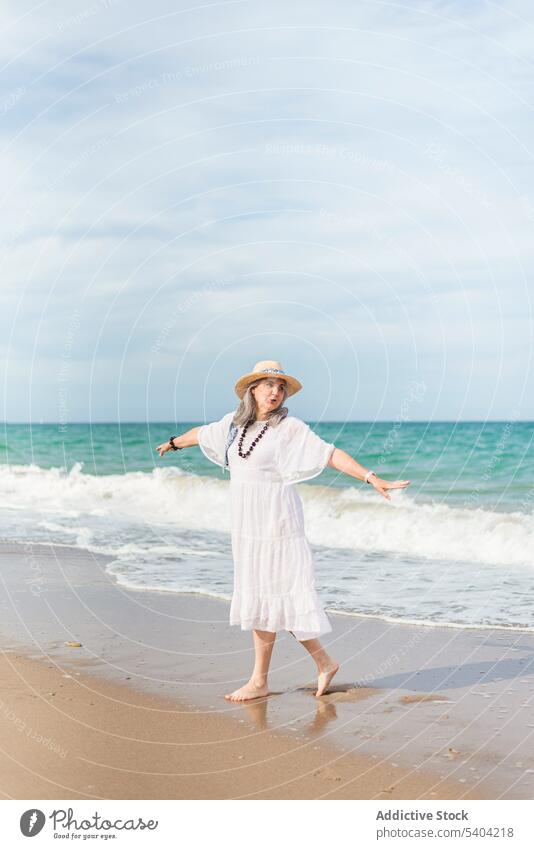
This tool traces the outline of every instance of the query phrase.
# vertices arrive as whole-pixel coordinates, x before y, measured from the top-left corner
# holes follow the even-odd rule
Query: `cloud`
[[[210,411],[222,413],[232,396],[220,387],[225,375],[241,372],[263,356],[284,357],[290,369],[321,375],[323,393],[329,372],[351,378],[357,341],[358,368],[368,391],[357,415],[374,418],[372,375],[383,372],[392,392],[431,362],[447,361],[445,376],[426,371],[428,410],[453,419],[468,378],[475,414],[485,418],[491,382],[486,362],[493,349],[493,374],[508,358],[517,365],[498,389],[491,415],[506,418],[514,387],[519,394],[525,377],[517,366],[518,339],[528,354],[532,310],[528,285],[533,259],[534,192],[530,146],[532,131],[530,40],[534,17],[528,3],[512,2],[505,7],[454,2],[329,4],[229,2],[186,10],[170,9],[167,4],[95,0],[75,9],[64,0],[36,8],[4,3],[2,123],[4,208],[7,219],[2,269],[2,336],[9,339],[7,418],[54,418],[56,387],[45,385],[59,365],[70,318],[79,310],[80,324],[71,352],[83,381],[93,357],[106,365],[97,371],[108,388],[97,402],[102,417],[118,383],[122,360],[132,358],[130,418],[145,417],[144,401],[134,382],[144,358],[159,388],[151,401],[161,417],[168,401],[161,387],[173,378],[178,358],[188,363],[187,417],[195,419],[202,407],[200,388],[215,358],[219,370]],[[38,410],[30,410],[21,373],[28,372],[34,349],[46,380]],[[346,394],[337,382],[326,415],[335,418],[346,414]],[[395,415],[395,402],[384,401],[382,417]],[[313,419],[313,401],[300,401]]]

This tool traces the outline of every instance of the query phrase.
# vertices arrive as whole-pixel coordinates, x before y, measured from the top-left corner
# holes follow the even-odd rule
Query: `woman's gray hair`
[[[251,389],[256,386],[264,380],[268,380],[273,378],[259,378],[249,384],[239,405],[233,418],[233,424],[239,427],[248,424],[253,424],[256,420],[256,403],[253,395]],[[276,426],[287,416],[289,411],[287,407],[282,406],[287,398],[287,386],[284,381],[283,397],[279,407],[269,413],[268,418],[270,426]]]

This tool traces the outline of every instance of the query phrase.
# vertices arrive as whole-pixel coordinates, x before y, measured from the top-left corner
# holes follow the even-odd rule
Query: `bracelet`
[[[365,483],[369,483],[369,477],[376,474],[374,471],[370,470],[369,470],[365,476]]]
[[[182,449],[177,446],[175,446],[173,440],[177,437],[175,436],[171,436],[169,440],[168,440],[171,447],[174,451],[179,450],[181,450]]]

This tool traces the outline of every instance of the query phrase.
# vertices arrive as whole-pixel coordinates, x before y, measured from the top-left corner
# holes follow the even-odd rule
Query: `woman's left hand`
[[[375,490],[388,500],[391,500],[391,496],[387,492],[387,490],[394,489],[402,489],[409,485],[412,481],[408,480],[388,481],[372,474],[369,479],[369,483],[373,486]]]

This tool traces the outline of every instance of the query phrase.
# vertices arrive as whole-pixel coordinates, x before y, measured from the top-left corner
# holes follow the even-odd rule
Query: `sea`
[[[533,422],[413,422],[399,420],[390,422],[307,422],[320,437],[344,450],[386,479],[410,479],[410,486],[387,501],[366,484],[329,468],[316,478],[297,485],[304,507],[306,533],[314,554],[317,590],[327,610],[353,617],[378,617],[384,620],[434,626],[534,630],[534,503]],[[0,540],[72,546],[110,557],[106,570],[119,585],[149,592],[196,593],[230,599],[232,591],[232,563],[229,527],[229,474],[207,460],[198,447],[159,456],[154,448],[172,433],[182,433],[200,422],[7,424],[0,434]]]

